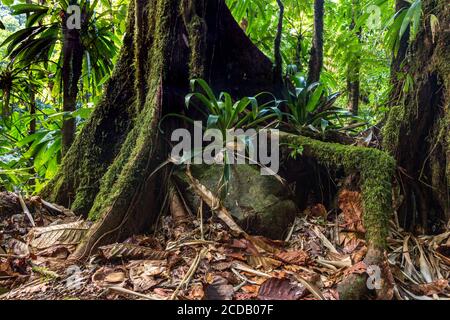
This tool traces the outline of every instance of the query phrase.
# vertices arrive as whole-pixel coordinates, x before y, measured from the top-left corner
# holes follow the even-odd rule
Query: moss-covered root
[[[319,141],[301,136],[285,134],[281,134],[280,141],[290,145],[303,147],[304,156],[309,156],[317,160],[320,164],[337,169],[342,168],[346,173],[359,172],[361,177],[361,186],[364,212],[363,221],[365,227],[367,231],[366,238],[369,245],[375,248],[385,249],[388,232],[388,224],[389,218],[392,212],[392,192],[391,182],[395,169],[395,162],[391,156],[384,152],[370,148],[349,146]]]
[[[297,147],[302,147],[304,155],[316,159],[320,164],[337,169],[344,169],[345,173],[359,172],[361,177],[360,183],[361,187],[364,213],[363,220],[366,231],[366,239],[369,249],[365,261],[366,265],[376,265],[382,270],[386,270],[385,261],[386,240],[388,235],[388,224],[392,211],[392,189],[391,182],[395,169],[395,161],[386,153],[375,149],[342,145],[314,140],[306,137],[282,133],[279,138],[282,143]],[[367,274],[360,275],[350,275],[338,288],[341,299],[355,299],[364,297],[369,292],[366,284]],[[389,282],[384,276],[389,271],[382,271],[381,287],[376,293],[378,297],[388,298]]]

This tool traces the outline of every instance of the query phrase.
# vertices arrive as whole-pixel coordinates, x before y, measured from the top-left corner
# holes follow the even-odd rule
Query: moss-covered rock
[[[258,166],[246,165],[235,165],[232,169],[227,196],[223,200],[223,204],[231,213],[239,225],[246,231],[252,234],[262,235],[276,239],[281,239],[288,227],[294,220],[297,210],[295,204],[289,197],[289,191],[278,179],[273,176],[262,176]],[[191,167],[192,175],[211,191],[216,194],[220,186],[220,179],[223,171],[223,167],[218,165],[199,165]],[[189,205],[194,208],[198,208],[199,203],[199,199],[191,190],[186,176],[184,172],[179,172],[176,176],[181,184]]]

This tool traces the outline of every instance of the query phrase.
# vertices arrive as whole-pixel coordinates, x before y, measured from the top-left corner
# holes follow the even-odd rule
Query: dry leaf
[[[445,279],[440,279],[433,282],[425,284],[412,284],[410,287],[413,292],[420,295],[425,295],[430,296],[436,294],[440,294],[444,292],[448,286],[449,285],[449,281]]]
[[[104,267],[102,267],[96,271],[92,276],[92,280],[96,285],[100,287],[104,287],[121,284],[122,283],[126,280],[126,274],[124,269],[120,267],[116,268]]]
[[[343,190],[339,195],[339,208],[342,210],[345,223],[348,229],[357,231],[365,234],[365,229],[363,225],[362,219],[363,215],[362,201],[360,193],[355,191]]]
[[[262,249],[259,251],[264,252],[266,252],[274,254],[281,252],[281,246],[282,246],[284,242],[275,240],[272,240],[262,236],[253,236],[247,235],[246,238],[253,243],[256,247]]]
[[[324,205],[319,203],[319,204],[314,205],[309,207],[305,210],[305,214],[307,215],[311,215],[313,217],[321,217],[325,219],[326,219],[328,215],[328,211],[326,209]]]
[[[47,257],[51,257],[59,259],[66,259],[70,254],[71,250],[66,246],[60,246],[54,246],[41,251],[39,251],[38,255],[40,256]]]
[[[263,283],[260,288],[258,294],[258,300],[297,300],[307,295],[308,291],[304,286],[293,284],[287,279],[270,278]]]
[[[242,287],[241,290],[246,293],[251,293],[253,294],[258,292],[259,288],[259,286],[253,285],[246,285]]]
[[[212,269],[219,271],[223,271],[224,270],[229,269],[231,268],[233,263],[231,262],[219,262],[211,265]]]
[[[228,281],[224,278],[220,276],[215,276],[214,281],[210,284],[206,286],[205,291],[205,299],[208,300],[232,300],[234,294],[234,290],[232,285],[228,284]]]
[[[124,272],[114,272],[109,274],[104,278],[105,283],[106,282],[111,283],[120,283],[125,279],[125,275]]]
[[[133,290],[139,292],[146,291],[154,287],[160,283],[164,279],[155,279],[154,275],[155,276],[160,274],[165,271],[165,267],[159,265],[162,261],[134,261],[128,265],[129,270],[130,280],[133,285]]]
[[[69,245],[78,244],[87,232],[89,228],[88,224],[83,221],[77,221],[75,222],[51,226],[46,227],[34,228],[30,233],[32,240],[30,244],[33,247],[39,249],[44,249],[56,245]]]
[[[110,245],[101,247],[98,249],[100,253],[104,258],[108,260],[117,258],[126,259],[140,259],[163,260],[167,258],[168,253],[164,251],[154,250],[150,248],[145,247],[132,244],[122,243],[118,243]]]
[[[351,274],[362,274],[367,272],[367,266],[364,261],[360,261],[360,262],[348,268],[344,271],[344,276],[347,276]]]
[[[306,265],[309,259],[308,255],[305,251],[301,250],[297,250],[295,251],[291,251],[283,252],[278,254],[277,257],[278,258],[287,263],[302,266]]]
[[[21,257],[25,257],[29,255],[31,253],[27,244],[19,240],[12,238],[14,239],[10,239],[8,246],[14,255],[20,256]]]
[[[269,271],[279,267],[283,264],[279,261],[269,257],[259,256],[250,255],[248,256],[247,257],[247,263],[254,268],[258,269],[260,268],[264,270],[265,271]]]
[[[197,283],[198,284],[194,284],[188,295],[188,298],[191,300],[201,300],[204,298],[205,294],[203,287],[201,284]]]
[[[230,246],[234,248],[237,248],[245,250],[246,252],[250,254],[257,255],[260,253],[252,242],[246,239],[233,239],[233,240]]]

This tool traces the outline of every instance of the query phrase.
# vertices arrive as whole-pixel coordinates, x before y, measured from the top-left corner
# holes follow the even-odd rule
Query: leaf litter
[[[90,227],[88,222],[81,220],[65,208],[58,211],[41,209],[39,215],[34,216],[35,228],[24,213],[15,213],[1,218],[0,227],[0,299],[126,299],[241,300],[252,299],[299,300],[338,299],[337,285],[349,274],[367,272],[367,267],[363,262],[367,249],[364,239],[360,208],[355,203],[360,195],[351,193],[340,198],[341,212],[333,222],[322,214],[309,214],[311,209],[298,217],[291,228],[287,241],[278,241],[259,236],[252,236],[237,230],[222,207],[221,215],[226,221],[215,218],[201,222],[191,216],[190,221],[184,221],[181,231],[179,222],[169,216],[162,217],[161,227],[155,234],[134,236],[122,242],[100,247],[87,262],[72,262],[68,259]],[[450,257],[450,230],[435,236],[413,236],[392,223],[388,240],[388,264],[393,276],[394,298],[401,300],[414,300],[449,299]],[[313,208],[321,208],[320,212],[325,212],[322,204],[316,204]]]

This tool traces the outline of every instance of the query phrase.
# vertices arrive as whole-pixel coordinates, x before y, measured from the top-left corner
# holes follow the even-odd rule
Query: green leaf
[[[13,11],[13,14],[16,15],[30,13],[35,12],[39,12],[46,13],[49,9],[48,7],[35,4],[18,4],[10,7]]]
[[[14,1],[15,0],[3,0],[1,1],[5,6],[9,6],[13,5]]]

